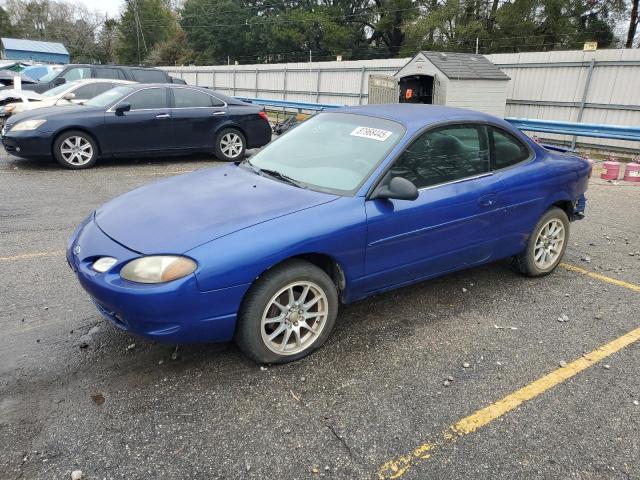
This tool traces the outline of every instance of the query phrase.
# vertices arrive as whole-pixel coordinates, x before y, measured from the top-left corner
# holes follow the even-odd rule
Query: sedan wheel
[[[55,158],[62,166],[72,169],[78,169],[89,168],[96,162],[97,156],[97,146],[95,142],[86,132],[74,131],[70,132],[66,132],[59,136],[54,143],[53,149]]]
[[[215,152],[218,159],[228,161],[234,161],[242,157],[244,154],[246,146],[246,140],[240,131],[233,129],[224,129],[217,135]]]
[[[326,272],[311,263],[296,259],[282,264],[268,271],[259,278],[246,294],[239,315],[236,333],[236,340],[241,349],[250,357],[259,362],[266,363],[284,363],[299,359],[311,353],[322,345],[332,330],[337,315],[338,305],[338,298],[336,286]]]

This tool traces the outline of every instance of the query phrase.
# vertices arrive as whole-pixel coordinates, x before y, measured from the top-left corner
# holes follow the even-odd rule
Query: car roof
[[[251,104],[229,96],[211,88],[185,84],[161,83],[139,83],[136,85],[142,88],[155,87],[168,87],[178,89],[184,88],[197,90],[214,96],[230,105],[252,105]],[[254,105],[253,106],[259,107],[260,106]]]
[[[411,131],[416,131],[430,124],[451,121],[480,122],[488,122],[499,123],[504,126],[506,122],[491,115],[476,111],[471,110],[437,105],[415,104],[392,104],[366,105],[340,108],[335,110],[330,110],[327,112],[333,112],[357,114],[387,119],[401,123]]]

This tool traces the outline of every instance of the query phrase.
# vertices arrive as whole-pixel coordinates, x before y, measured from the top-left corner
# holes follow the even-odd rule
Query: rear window
[[[135,81],[142,83],[167,83],[167,78],[165,72],[158,70],[148,69],[150,70],[140,69],[132,69],[132,74]]]

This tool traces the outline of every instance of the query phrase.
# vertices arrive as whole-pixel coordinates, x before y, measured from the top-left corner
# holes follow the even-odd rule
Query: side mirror
[[[54,81],[54,85],[57,86],[62,85],[66,83],[66,81],[64,77],[57,77]]]
[[[412,201],[417,199],[419,195],[417,187],[410,181],[402,177],[394,177],[387,183],[377,188],[372,197],[374,199],[389,199],[408,200]]]
[[[76,97],[75,93],[71,92],[70,92],[66,94],[62,97],[65,100],[71,101],[72,100]]]
[[[131,106],[130,103],[124,102],[122,102],[116,106],[115,111],[116,115],[123,115],[125,111],[126,112],[131,110]]]

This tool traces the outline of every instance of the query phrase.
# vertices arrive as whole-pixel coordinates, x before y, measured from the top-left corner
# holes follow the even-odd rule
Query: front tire
[[[320,347],[328,337],[334,325],[338,310],[338,295],[336,287],[331,279],[324,271],[312,264],[301,260],[293,260],[272,269],[259,278],[246,295],[239,313],[236,341],[243,352],[255,361],[263,363],[286,363],[300,359],[308,355]]]
[[[512,258],[512,265],[515,270],[527,276],[534,277],[547,275],[554,271],[563,258],[569,240],[569,220],[565,211],[554,206],[544,214],[538,222],[529,239],[526,250],[520,254]]]
[[[243,134],[239,130],[232,128],[225,128],[217,134],[215,142],[215,154],[218,159],[224,161],[235,161],[241,159],[244,155],[246,148],[246,140]]]
[[[96,163],[98,155],[98,148],[94,139],[88,134],[82,131],[67,131],[58,136],[55,141],[53,147],[53,153],[57,162],[64,167],[70,169],[85,169],[90,168]]]

